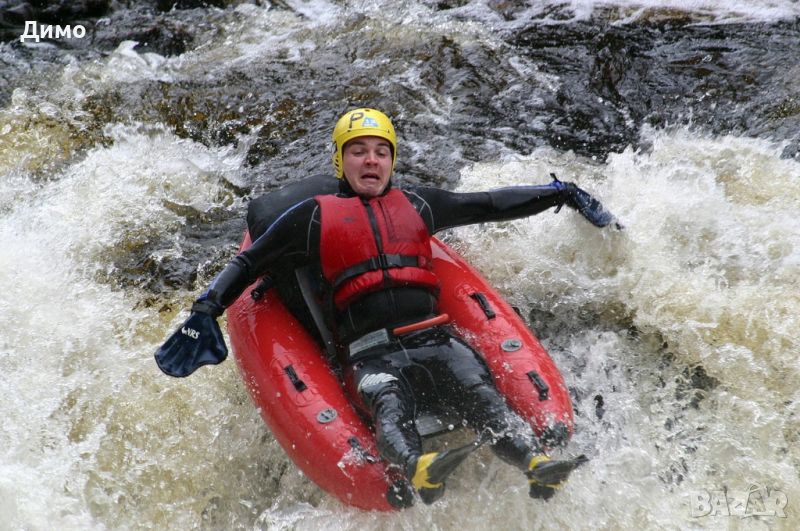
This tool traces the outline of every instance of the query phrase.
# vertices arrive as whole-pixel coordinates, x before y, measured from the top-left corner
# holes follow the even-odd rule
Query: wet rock
[[[150,52],[165,56],[180,55],[189,49],[193,43],[194,37],[190,25],[175,17],[167,15],[157,15],[147,10],[140,9],[136,11],[121,11],[116,13],[111,17],[93,26],[92,42],[93,46],[105,50],[113,50],[124,41],[134,41],[138,43],[135,51],[142,52]]]
[[[605,413],[605,406],[604,399],[602,395],[599,394],[594,397],[595,407],[595,414],[598,419],[602,419]]]
[[[34,0],[26,2],[0,0],[0,41],[11,41],[19,39],[22,35],[27,21],[35,21],[40,24],[57,25],[62,26],[80,24],[86,25],[90,21],[106,15],[111,11],[111,0],[86,0],[80,1],[60,0],[56,1]]]
[[[687,124],[704,128],[716,134],[752,134],[758,136],[774,131],[779,138],[791,138],[797,146],[798,111],[790,102],[797,96],[790,78],[797,46],[798,22],[783,22],[771,24],[708,26],[684,24],[680,19],[654,17],[652,21],[619,26],[607,26],[596,21],[560,26],[534,26],[510,37],[510,42],[524,50],[527,56],[541,65],[540,69],[559,77],[561,85],[547,105],[547,133],[552,146],[601,157],[612,151],[618,151],[630,144],[636,145],[639,128],[643,125]],[[786,150],[790,157],[796,148]]]
[[[98,280],[108,282],[119,287],[134,287],[156,293],[161,293],[180,289],[191,290],[198,284],[204,284],[210,281],[234,255],[244,227],[244,211],[235,210],[219,210],[209,215],[197,215],[187,220],[187,224],[179,231],[182,241],[180,255],[163,258],[164,252],[173,244],[172,237],[154,238],[143,241],[129,241],[108,252],[107,261],[113,264],[113,271],[101,272]]]
[[[681,375],[676,381],[675,399],[687,405],[684,407],[690,407],[695,409],[699,408],[701,402],[708,396],[708,392],[719,386],[719,380],[707,374],[707,373],[702,365],[698,365],[684,369]]]
[[[511,0],[489,0],[487,4],[489,8],[497,13],[506,20],[514,20],[518,14],[529,7],[527,4]]]
[[[26,20],[33,20],[35,17],[35,9],[27,2],[10,2],[0,1],[0,27],[23,27]]]
[[[699,389],[707,391],[716,388],[719,384],[719,380],[707,374],[703,366],[702,365],[698,365],[689,370],[687,368],[687,374],[692,387],[696,389]]]
[[[71,26],[82,25],[86,30],[86,38],[74,38],[48,39],[44,41],[58,47],[71,50],[113,50],[123,41],[130,40],[139,42],[138,50],[152,52],[167,56],[182,54],[192,45],[193,37],[189,25],[181,21],[177,16],[157,15],[152,8],[145,5],[130,9],[124,8],[113,11],[110,0],[86,0],[79,2],[61,1],[49,2],[35,1],[12,4],[0,5],[0,39],[7,41],[18,40],[25,31],[25,21],[34,21],[39,25]]]
[[[469,0],[428,0],[423,2],[439,10],[444,10],[451,9],[464,6],[469,3]]]
[[[151,0],[151,3],[160,11],[164,12],[174,10],[202,9],[213,8],[225,8],[242,4],[268,5],[272,7],[283,9],[292,9],[282,0]]]
[[[36,21],[54,24],[67,24],[73,22],[89,19],[95,19],[108,14],[111,8],[111,4],[110,0],[81,0],[77,1],[69,0],[31,0],[30,4],[35,11]]]
[[[174,9],[189,9],[198,8],[217,7],[221,8],[234,2],[222,0],[157,0],[156,5],[160,11],[168,11]]]
[[[27,2],[11,1],[0,1],[0,21],[22,27],[25,21],[34,20],[42,23],[66,25],[73,22],[96,18],[106,15],[111,9],[111,0],[85,0],[81,1],[63,0],[52,1],[48,0],[31,0]]]

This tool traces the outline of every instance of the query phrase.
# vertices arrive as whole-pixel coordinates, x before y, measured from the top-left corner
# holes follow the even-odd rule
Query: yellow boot
[[[432,482],[430,469],[431,465],[440,454],[435,452],[422,455],[417,461],[414,475],[411,479],[412,484],[419,493],[424,503],[430,504],[441,498],[444,493],[445,487],[443,480]]]
[[[416,462],[411,480],[413,486],[418,492],[424,503],[431,504],[443,496],[445,489],[444,481],[466,458],[470,453],[479,447],[480,443],[472,443],[463,447],[441,452],[433,452],[422,455]]]
[[[532,457],[528,467],[526,474],[529,479],[529,483],[530,487],[529,494],[531,498],[550,499],[555,493],[556,489],[560,488],[575,468],[588,461],[585,455],[580,455],[574,458],[563,460],[551,460],[547,455],[537,455]]]

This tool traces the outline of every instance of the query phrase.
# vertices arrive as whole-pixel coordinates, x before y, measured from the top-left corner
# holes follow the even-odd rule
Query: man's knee
[[[392,463],[405,467],[420,455],[422,447],[421,438],[416,429],[414,415],[414,406],[410,396],[401,392],[400,387],[386,386],[378,392],[372,399],[372,416],[375,428],[378,449],[382,456]]]
[[[414,408],[412,403],[410,397],[403,393],[396,387],[387,387],[379,392],[372,400],[372,409],[373,415],[383,423],[400,423],[413,421],[413,414]]]
[[[362,376],[357,382],[356,387],[357,394],[370,409],[374,410],[377,403],[384,401],[391,400],[391,395],[397,395],[402,394],[401,383],[397,375],[392,374],[388,372],[372,372]]]

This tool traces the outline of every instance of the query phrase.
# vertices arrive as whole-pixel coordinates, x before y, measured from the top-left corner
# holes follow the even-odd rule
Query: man
[[[392,186],[391,178],[397,158],[396,134],[389,118],[377,110],[364,108],[345,113],[333,130],[333,166],[339,182],[339,193],[318,195],[295,204],[267,226],[248,216],[253,244],[231,261],[192,307],[192,315],[155,355],[161,369],[174,376],[186,376],[202,364],[222,362],[227,352],[216,319],[253,282],[268,272],[311,268],[318,287],[316,299],[335,341],[344,381],[354,403],[373,418],[378,448],[383,458],[402,469],[425,503],[431,503],[443,495],[445,478],[469,452],[462,450],[422,454],[422,442],[413,420],[419,401],[439,400],[483,436],[499,457],[525,471],[529,479],[531,496],[548,499],[585,458],[550,460],[529,426],[509,408],[495,387],[484,361],[437,312],[438,279],[432,270],[430,236],[444,229],[467,224],[520,218],[565,204],[579,211],[598,227],[608,225],[614,218],[594,199],[574,185],[556,180],[545,186],[522,186],[477,193],[454,193],[424,186],[400,190]],[[411,328],[412,332],[397,334],[397,327]]]

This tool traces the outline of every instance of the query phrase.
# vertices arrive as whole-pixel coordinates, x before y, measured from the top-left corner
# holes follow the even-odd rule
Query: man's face
[[[391,175],[393,157],[390,143],[383,138],[370,136],[356,138],[346,143],[343,150],[343,171],[345,178],[355,193],[363,197],[377,197],[385,190]]]

